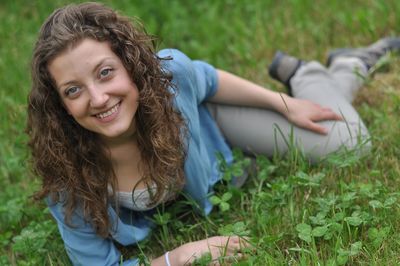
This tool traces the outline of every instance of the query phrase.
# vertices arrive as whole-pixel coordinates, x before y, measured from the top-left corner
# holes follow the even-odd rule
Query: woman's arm
[[[254,83],[244,79],[222,70],[217,70],[218,76],[218,88],[216,94],[209,98],[208,101],[218,103],[255,107],[270,109],[278,112],[285,116],[290,122],[300,127],[308,129],[321,134],[327,134],[327,130],[315,122],[327,120],[339,120],[343,119],[339,115],[335,113],[329,108],[325,108],[319,105],[306,100],[293,98],[285,94],[272,91],[258,85]]]
[[[137,258],[126,260],[121,263],[121,255],[111,239],[98,236],[91,224],[85,221],[81,215],[78,215],[79,210],[76,210],[72,216],[71,223],[73,227],[65,223],[64,216],[65,211],[62,203],[53,203],[50,198],[46,198],[50,212],[56,221],[68,255],[71,261],[72,265],[107,265],[118,266],[123,265],[130,266],[139,264]]]

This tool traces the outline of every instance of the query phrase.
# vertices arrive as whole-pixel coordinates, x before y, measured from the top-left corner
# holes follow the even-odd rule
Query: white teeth
[[[102,119],[111,115],[117,111],[119,106],[119,104],[116,105],[109,110],[103,113],[98,114],[95,116],[99,118]]]

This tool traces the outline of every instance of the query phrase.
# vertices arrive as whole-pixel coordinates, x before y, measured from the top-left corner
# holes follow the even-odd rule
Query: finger
[[[235,235],[231,236],[225,236],[221,237],[221,243],[224,243],[226,245],[228,242],[229,240],[229,244],[232,243],[239,243],[241,240],[242,239],[238,236]]]
[[[253,245],[250,241],[250,238],[246,236],[244,237],[240,237],[239,242],[241,246],[246,248],[249,247],[253,247]]]
[[[237,247],[230,247],[226,249],[222,252],[219,254],[222,256],[232,256],[237,253],[241,251],[239,246],[235,246]]]
[[[319,134],[326,135],[328,134],[328,130],[324,127],[318,124],[313,122],[309,122],[305,127],[305,128],[310,130]]]
[[[245,257],[244,254],[240,253],[234,253],[236,254],[232,254],[218,257],[219,258],[215,258],[210,264],[207,265],[217,266],[226,265],[228,262],[228,265],[239,262],[241,260]]]
[[[332,111],[328,109],[329,110],[324,110],[316,115],[312,120],[315,122],[321,121],[334,120],[343,120],[343,118],[339,115]]]
[[[240,241],[239,237],[221,237],[218,242],[214,245],[211,247],[218,249],[220,254],[220,255],[224,256],[225,255],[231,254],[231,255],[241,250],[242,246],[243,246]]]
[[[225,262],[231,262],[229,263],[237,262],[244,258],[246,256],[242,253],[238,252],[235,253],[230,255],[225,256],[224,259]]]
[[[252,246],[251,241],[250,243],[250,238],[246,236],[242,237],[238,236],[233,236],[235,237],[231,237],[230,241],[232,241],[232,243],[237,244],[241,247],[248,247]]]
[[[330,119],[335,120],[343,120],[343,118],[341,114],[339,114],[331,109],[332,108],[324,107],[323,109],[324,113],[326,113],[329,117],[330,115]]]
[[[240,241],[239,237],[235,236],[216,236],[218,237],[214,237],[207,239],[208,246],[211,248],[217,248],[222,250],[236,248],[236,246],[239,246],[240,242]]]
[[[240,241],[240,237],[235,235],[231,236],[228,236],[226,237],[227,241],[234,243],[239,243]]]
[[[240,250],[241,250],[247,247],[251,247],[251,243],[249,242],[249,238],[245,237],[247,238],[236,236],[221,236],[223,237],[219,237],[215,243],[214,247],[218,247],[222,249],[226,249],[233,252]]]
[[[243,253],[245,253],[255,248],[254,247],[254,246],[249,243],[251,242],[241,240],[240,242],[236,243],[232,243],[232,244],[228,246],[228,253],[232,253],[234,254],[238,252]]]
[[[343,117],[340,115],[336,113],[331,110],[330,110],[326,112],[326,119],[329,120],[343,120]]]

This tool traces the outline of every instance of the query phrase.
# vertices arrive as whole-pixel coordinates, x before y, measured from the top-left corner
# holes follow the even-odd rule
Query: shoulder
[[[161,62],[163,68],[171,73],[175,78],[179,76],[189,78],[194,75],[194,71],[193,64],[192,60],[185,54],[179,50],[170,48],[166,49],[158,51],[157,56],[162,60]]]
[[[159,57],[163,59],[165,59],[166,62],[170,61],[179,64],[189,64],[191,63],[191,59],[185,54],[181,51],[177,49],[171,48],[166,48],[168,49],[163,49],[158,52],[157,55]]]
[[[175,49],[164,49],[157,54],[159,58],[160,56],[162,68],[168,73],[172,75],[172,83],[184,94],[190,95],[191,99],[195,99],[197,103],[200,103],[211,96],[216,93],[218,81],[216,69],[206,62],[197,60],[192,60],[186,55],[180,51]]]

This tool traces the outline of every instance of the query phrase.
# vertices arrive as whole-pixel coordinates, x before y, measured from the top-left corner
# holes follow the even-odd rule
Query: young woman
[[[316,62],[307,63],[283,54],[277,55],[270,69],[272,76],[291,86],[292,97],[271,91],[200,61],[193,61],[181,52],[171,49],[155,52],[151,39],[141,27],[101,4],[86,3],[64,7],[55,11],[43,24],[34,51],[32,63],[32,89],[29,96],[27,129],[30,139],[34,170],[43,180],[43,186],[36,196],[47,199],[50,210],[57,223],[68,254],[74,265],[118,265],[121,261],[120,253],[114,245],[114,241],[124,245],[135,244],[149,234],[152,225],[147,216],[151,216],[153,208],[176,197],[182,191],[194,200],[203,214],[208,214],[212,207],[207,197],[220,177],[215,154],[220,152],[228,163],[232,161],[231,146],[238,146],[250,153],[272,154],[278,150],[284,153],[288,148],[284,140],[293,129],[297,144],[312,161],[343,147],[352,149],[362,142],[368,143],[368,132],[351,104],[352,96],[362,83],[354,72],[356,68],[361,75],[367,75],[367,68],[388,50],[398,48],[397,39],[386,39],[365,49],[339,50],[332,54],[330,69],[325,68]],[[236,237],[217,236],[199,241],[187,243],[152,260],[151,265],[185,265],[209,251],[214,259],[221,255],[221,246],[225,255],[241,256],[241,250],[247,244]],[[138,259],[124,260],[123,265],[135,265]],[[276,134],[278,126],[282,133]]]

